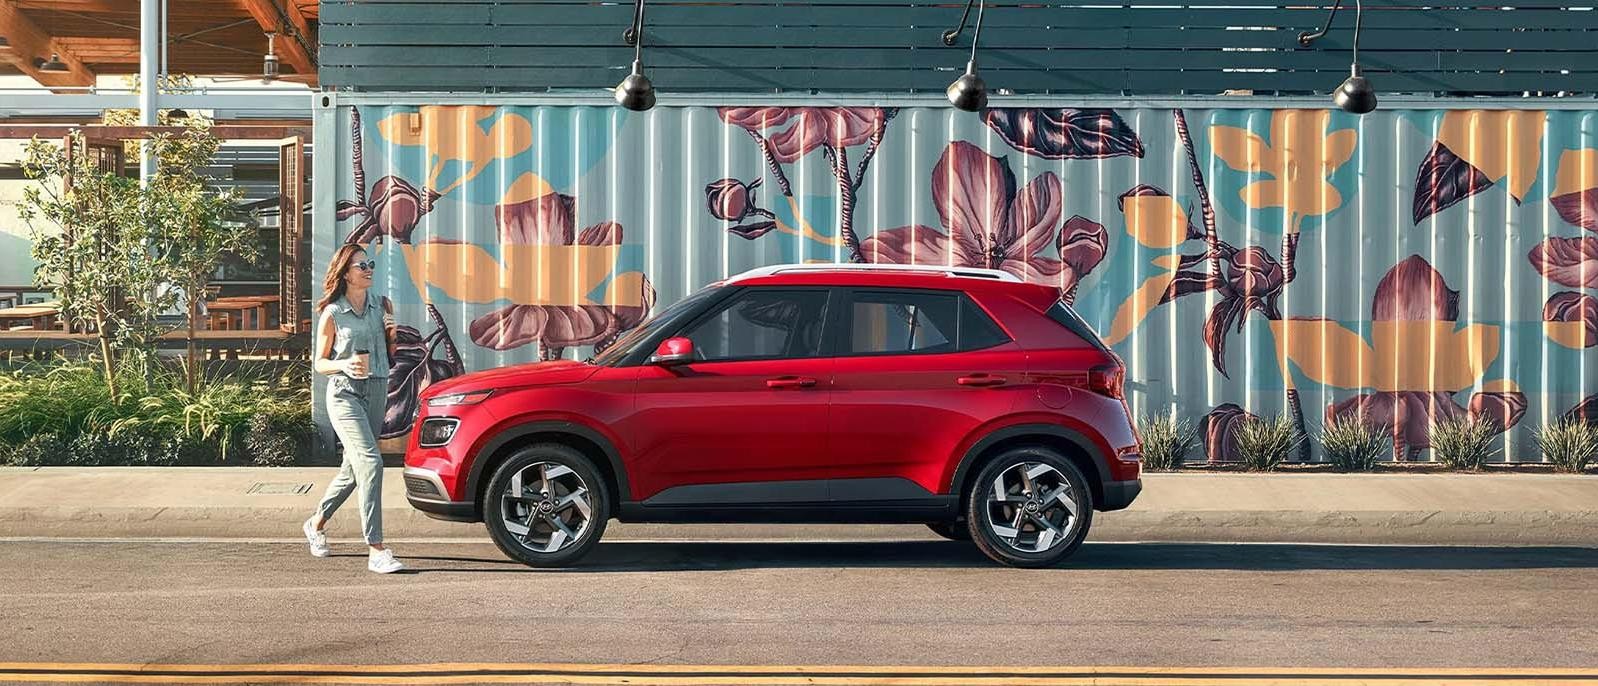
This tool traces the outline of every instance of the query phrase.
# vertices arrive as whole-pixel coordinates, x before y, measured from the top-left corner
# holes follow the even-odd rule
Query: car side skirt
[[[868,478],[864,479],[808,480],[689,485],[667,489],[645,500],[621,503],[619,519],[624,522],[681,523],[919,523],[953,520],[958,516],[957,496],[933,494],[912,481],[901,478]]]

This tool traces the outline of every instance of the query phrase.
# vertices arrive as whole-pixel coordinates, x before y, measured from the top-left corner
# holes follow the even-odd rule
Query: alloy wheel
[[[1069,479],[1060,471],[1047,463],[1022,461],[1002,471],[993,480],[985,508],[989,530],[1002,542],[1012,549],[1029,554],[1043,553],[1070,540],[1080,520],[1079,506]]]
[[[504,527],[521,545],[532,552],[546,554],[559,552],[575,544],[582,539],[594,523],[593,505],[588,484],[571,468],[554,462],[534,462],[514,473],[501,496],[500,516]]]

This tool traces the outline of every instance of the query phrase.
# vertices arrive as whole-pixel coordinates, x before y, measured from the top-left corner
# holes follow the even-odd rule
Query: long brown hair
[[[317,312],[321,312],[325,308],[345,295],[347,288],[344,276],[351,267],[356,255],[364,251],[364,247],[356,243],[346,243],[336,251],[328,267],[324,281],[324,294],[317,304]]]

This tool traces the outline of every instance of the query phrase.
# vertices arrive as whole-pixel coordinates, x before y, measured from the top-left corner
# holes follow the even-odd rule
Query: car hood
[[[565,384],[579,382],[589,377],[599,368],[595,365],[569,360],[557,360],[489,369],[449,378],[431,385],[425,395],[432,397],[443,394],[488,389],[502,390],[516,388]]]

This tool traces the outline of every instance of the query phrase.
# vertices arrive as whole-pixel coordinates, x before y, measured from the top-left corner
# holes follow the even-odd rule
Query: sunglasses
[[[366,271],[370,271],[374,269],[377,263],[371,259],[366,261],[352,263],[351,267]]]

